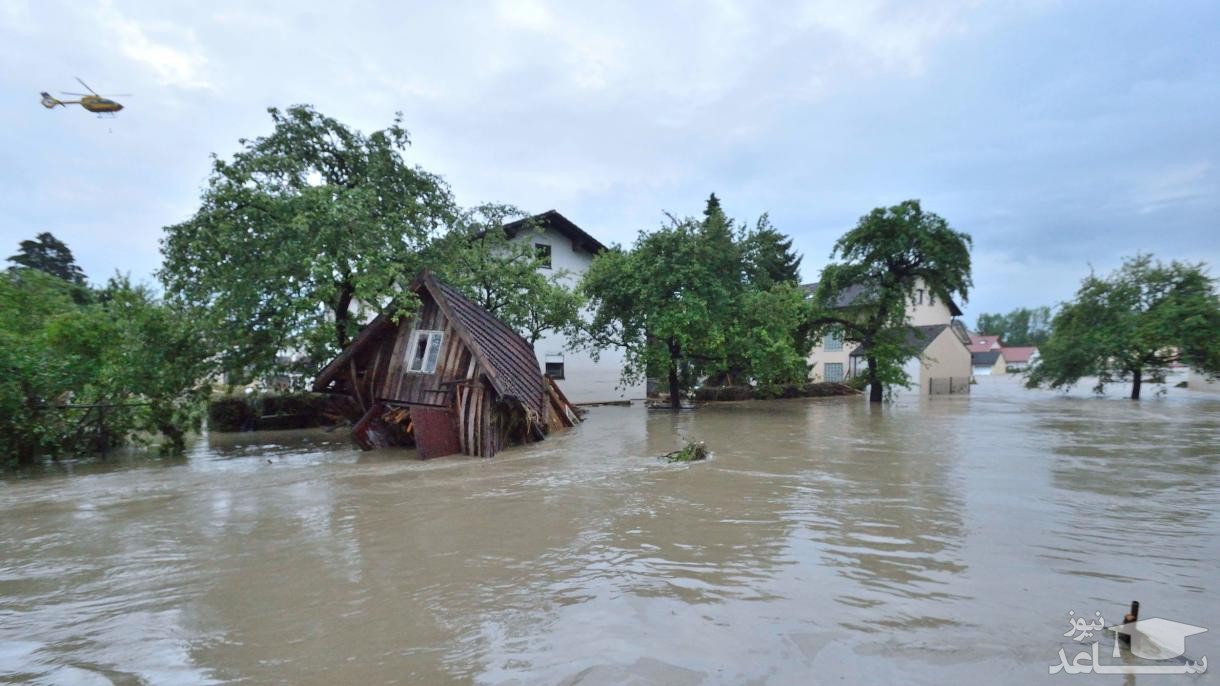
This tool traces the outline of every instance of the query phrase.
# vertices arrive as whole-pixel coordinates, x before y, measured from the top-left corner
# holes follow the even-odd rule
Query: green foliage
[[[429,252],[429,262],[441,278],[460,290],[522,335],[532,346],[546,331],[570,331],[579,324],[583,299],[564,284],[572,275],[564,270],[555,270],[547,276],[539,271],[541,264],[531,241],[510,239],[504,228],[509,221],[520,219],[526,223],[523,232],[538,234],[541,228],[515,208],[501,205],[484,205],[462,214],[460,223],[444,237],[434,243]]]
[[[132,284],[124,277],[115,277],[85,305],[73,300],[74,285],[32,269],[16,269],[0,274],[0,365],[8,372],[0,380],[0,463],[28,463],[40,456],[102,451],[130,440],[145,442],[160,433],[166,453],[184,449],[186,433],[199,425],[201,401],[208,389],[198,382],[208,375],[208,345],[193,327],[193,313],[161,302],[146,287]]]
[[[203,325],[226,340],[222,359],[224,370],[249,377],[272,371],[280,351],[299,350],[316,363],[329,358],[346,344],[359,325],[348,313],[353,301],[377,311],[395,301],[407,315],[416,301],[392,298],[424,265],[423,251],[438,231],[452,223],[457,213],[449,189],[440,178],[406,162],[402,155],[410,141],[399,116],[389,127],[366,136],[304,105],[283,110],[269,109],[275,128],[269,136],[240,141],[243,148],[229,161],[216,158],[199,210],[189,221],[167,228],[162,244],[165,265],[159,274],[171,295],[208,313]]]
[[[1104,278],[1091,273],[1082,283],[1074,300],[1063,305],[1054,317],[1051,337],[1039,348],[1040,357],[1026,380],[1029,387],[1067,388],[1086,376],[1097,376],[1096,392],[1101,393],[1107,383],[1129,379],[1133,381],[1132,399],[1139,399],[1140,385],[1146,379],[1161,383],[1170,364],[1181,361],[1211,375],[1220,373],[1220,306],[1215,287],[1202,264],[1185,264],[1174,261],[1166,266],[1145,253],[1126,260],[1121,268]]]
[[[236,432],[250,430],[268,430],[306,428],[335,423],[346,419],[354,422],[363,414],[362,410],[344,398],[312,393],[269,393],[265,394],[229,395],[212,399],[207,405],[208,427],[210,431],[223,432]]]
[[[8,258],[18,268],[23,267],[38,270],[52,275],[77,286],[84,286],[86,282],[85,274],[76,263],[73,255],[68,246],[48,232],[38,233],[34,240],[21,241],[19,253]]]
[[[785,283],[798,286],[800,278],[799,269],[802,257],[793,250],[793,240],[772,226],[768,217],[765,213],[758,221],[754,229],[747,234],[742,242],[742,250],[746,280],[749,284],[766,290],[774,285]]]
[[[1017,308],[1007,314],[996,314],[984,313],[978,317],[976,329],[980,334],[998,335],[1005,346],[1039,346],[1049,338],[1051,330],[1051,311],[1048,306],[1030,308]]]
[[[680,450],[668,453],[663,457],[669,462],[690,462],[707,460],[711,452],[707,449],[705,442],[690,442]]]
[[[236,432],[241,431],[247,427],[252,427],[256,418],[256,410],[248,398],[234,395],[230,395],[210,400],[207,406],[208,427],[210,431],[223,432]]]
[[[581,301],[560,283],[563,275],[541,276],[530,245],[507,241],[502,221],[521,214],[509,207],[488,205],[462,212],[442,178],[404,161],[409,138],[399,115],[390,126],[367,136],[304,105],[283,110],[269,109],[275,129],[268,136],[241,141],[242,149],[229,161],[216,159],[198,211],[189,221],[167,228],[162,244],[165,265],[159,275],[171,296],[207,313],[198,324],[225,343],[220,352],[221,367],[237,381],[268,377],[277,372],[314,373],[319,365],[339,352],[373,313],[410,316],[419,303],[402,292],[425,266],[483,304],[533,342],[546,330],[572,326]]]
[[[972,286],[970,252],[972,241],[968,234],[954,230],[941,216],[923,210],[918,200],[909,200],[892,207],[874,209],[836,243],[829,264],[823,270],[814,299],[817,312],[811,320],[815,337],[835,327],[843,333],[843,339],[866,347],[871,401],[880,402],[886,387],[910,385],[902,365],[918,352],[907,343],[907,304],[914,301],[916,287],[926,288],[937,300],[965,302]],[[858,288],[860,293],[845,301],[844,294]]]
[[[630,251],[615,248],[597,257],[581,282],[581,292],[588,298],[594,316],[580,339],[595,352],[610,346],[622,347],[626,352],[625,380],[639,379],[650,370],[663,370],[669,379],[671,401],[676,406],[683,390],[702,377],[714,377],[721,383],[757,381],[765,384],[804,379],[806,371],[800,333],[809,313],[801,291],[791,280],[775,281],[768,276],[765,285],[750,279],[750,250],[759,255],[758,241],[751,245],[749,236],[726,216],[714,193],[709,199],[701,220],[670,217],[665,225],[651,233],[641,232]],[[773,231],[763,219],[758,225]]]

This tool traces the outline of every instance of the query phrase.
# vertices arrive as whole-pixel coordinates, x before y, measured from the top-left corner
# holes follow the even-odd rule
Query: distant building
[[[623,387],[619,385],[626,356],[621,349],[609,348],[601,351],[596,362],[587,351],[569,351],[570,340],[560,332],[547,332],[535,343],[534,351],[540,364],[546,373],[556,380],[569,400],[575,403],[594,403],[641,399],[645,398],[645,385],[643,381]],[[505,229],[511,239],[532,244],[536,255],[544,261],[541,270],[544,274],[563,274],[560,280],[566,287],[575,288],[596,254],[606,249],[605,245],[554,209],[527,219],[507,224]],[[528,230],[531,220],[541,231]]]
[[[904,370],[912,381],[918,384],[919,395],[932,395],[968,393],[971,375],[971,357],[961,333],[952,323],[908,327],[905,344],[919,351],[919,355],[906,362]],[[850,354],[852,375],[867,373],[867,349],[859,346]]]
[[[1015,346],[1013,347],[1002,347],[1001,350],[1007,366],[1008,370],[1017,371],[1028,369],[1037,359],[1038,354],[1038,350],[1036,346]]]
[[[963,325],[955,319],[962,313],[955,303],[938,299],[922,283],[918,283],[908,300],[906,316],[910,329],[907,342],[921,352],[907,363],[907,373],[911,380],[918,383],[920,393],[925,395],[955,392],[967,393],[972,369],[968,335]],[[811,381],[840,381],[865,372],[867,363],[857,344],[846,342],[839,332],[828,332],[815,346],[808,356]],[[866,292],[862,286],[846,288],[837,299],[837,306],[846,307]],[[817,283],[802,286],[808,293],[816,292]]]
[[[969,349],[971,353],[973,374],[977,376],[1002,375],[1006,373],[1006,360],[1003,355],[999,335],[987,335],[971,334]]]

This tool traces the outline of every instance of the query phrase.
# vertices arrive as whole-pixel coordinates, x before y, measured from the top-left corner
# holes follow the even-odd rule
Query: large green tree
[[[1202,264],[1186,264],[1174,261],[1166,265],[1143,253],[1125,261],[1122,267],[1105,278],[1091,273],[1082,283],[1074,300],[1061,306],[1054,318],[1051,336],[1039,349],[1040,358],[1031,371],[1026,384],[1033,387],[1067,388],[1089,375],[1098,378],[1094,390],[1100,394],[1108,383],[1131,380],[1131,399],[1139,399],[1143,381],[1163,382],[1170,365],[1179,361],[1209,374],[1220,374],[1220,305],[1214,283]]]
[[[50,274],[78,286],[84,286],[86,282],[85,274],[76,263],[73,254],[67,245],[48,232],[41,232],[34,239],[21,241],[18,254],[9,257],[8,261],[19,267],[34,269]]]
[[[818,311],[811,320],[818,332],[836,328],[846,340],[863,346],[867,363],[866,380],[870,387],[869,401],[882,402],[885,387],[910,384],[902,365],[917,353],[907,342],[907,304],[913,301],[916,287],[926,288],[939,300],[965,302],[972,284],[970,250],[972,243],[970,235],[953,229],[946,220],[932,212],[925,212],[918,200],[908,200],[892,207],[875,208],[835,243],[831,256],[832,262],[824,268],[814,298]]]
[[[387,128],[365,135],[307,106],[268,110],[275,128],[269,135],[241,141],[241,148],[230,161],[216,158],[198,211],[190,220],[167,228],[162,243],[164,266],[159,274],[170,295],[209,314],[201,324],[225,341],[222,358],[225,370],[251,376],[272,370],[281,351],[299,351],[316,364],[328,358],[348,343],[360,324],[353,316],[354,302],[376,311],[391,304],[409,309],[414,301],[392,297],[425,265],[424,251],[436,235],[453,223],[458,212],[448,187],[439,177],[407,162],[403,155],[410,141],[399,116]]]
[[[1018,308],[1006,314],[994,313],[985,313],[978,316],[976,329],[980,334],[999,335],[1003,344],[1011,346],[1039,346],[1050,337],[1052,313],[1049,307],[1042,306],[1033,308]]]
[[[798,334],[807,318],[806,303],[797,286],[787,280],[762,287],[749,279],[746,232],[726,215],[717,196],[710,196],[701,219],[672,217],[657,231],[640,233],[630,250],[616,248],[596,257],[580,284],[592,310],[592,320],[582,333],[582,341],[596,352],[612,345],[626,350],[625,379],[638,379],[652,370],[667,379],[671,407],[679,408],[683,390],[701,378],[717,383],[779,383],[803,379],[806,371]]]
[[[161,434],[166,452],[181,452],[187,432],[198,426],[202,403],[209,389],[200,380],[206,378],[210,345],[194,326],[195,315],[160,300],[148,289],[117,276],[84,305],[74,299],[74,287],[63,280],[32,269],[15,269],[0,273],[0,367],[6,371],[0,378],[0,463],[30,463],[41,456],[102,451],[120,444]]]

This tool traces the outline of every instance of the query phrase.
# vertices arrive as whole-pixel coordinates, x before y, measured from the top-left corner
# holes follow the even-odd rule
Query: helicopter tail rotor
[[[41,92],[41,103],[45,108],[51,109],[57,106],[64,106],[63,102],[51,96],[46,92]]]

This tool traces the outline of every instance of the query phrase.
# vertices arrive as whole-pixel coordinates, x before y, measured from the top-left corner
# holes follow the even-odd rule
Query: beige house
[[[937,298],[920,282],[910,296],[907,307],[908,343],[920,351],[920,355],[907,362],[906,370],[912,382],[917,382],[920,394],[967,393],[972,369],[968,335],[962,325],[954,319],[962,313],[955,303]],[[808,357],[811,381],[842,381],[866,369],[865,353],[857,344],[845,342],[840,334],[832,331],[816,344]],[[840,306],[847,306],[865,291],[860,286],[846,289],[839,299]],[[809,292],[816,290],[817,284],[803,286]]]
[[[969,348],[972,358],[973,375],[978,376],[1001,375],[1007,374],[1007,362],[998,335],[985,335],[971,334]]]

